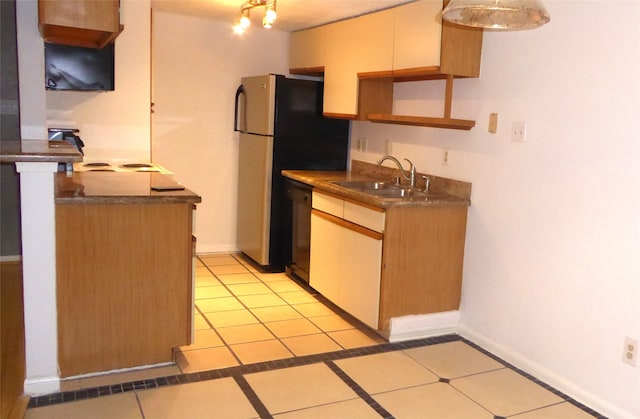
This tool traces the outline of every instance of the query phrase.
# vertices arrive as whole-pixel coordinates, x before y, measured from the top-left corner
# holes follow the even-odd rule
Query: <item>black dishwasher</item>
[[[312,187],[308,185],[294,180],[288,179],[287,186],[287,196],[292,204],[292,220],[291,255],[290,261],[286,271],[290,276],[301,280],[308,284],[309,280],[311,212],[312,204]]]

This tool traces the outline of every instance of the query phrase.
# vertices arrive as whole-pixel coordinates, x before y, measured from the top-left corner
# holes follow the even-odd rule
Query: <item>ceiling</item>
[[[274,28],[280,30],[292,32],[351,17],[356,16],[410,2],[415,0],[277,0],[277,7],[278,16]],[[243,0],[151,0],[152,9],[162,11],[201,17],[214,20],[228,21],[230,26],[236,23],[240,15],[240,10]],[[251,18],[253,27],[260,27],[264,9],[260,7],[253,12]]]

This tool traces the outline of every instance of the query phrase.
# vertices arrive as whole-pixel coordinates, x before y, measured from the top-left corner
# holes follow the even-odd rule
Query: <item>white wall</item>
[[[120,17],[125,29],[115,40],[115,90],[108,92],[90,92],[46,91],[46,113],[47,125],[51,127],[77,127],[84,142],[86,160],[113,160],[117,159],[140,162],[150,162],[150,0],[122,0]]]
[[[16,24],[18,55],[20,115],[20,129],[22,139],[35,140],[47,139],[44,79],[44,45],[38,30],[38,5],[37,0],[17,0],[16,5]]]
[[[174,178],[202,196],[202,203],[197,206],[196,218],[197,252],[237,251],[236,240],[237,165],[238,151],[237,135],[233,132],[234,98],[241,77],[271,73],[286,74],[288,69],[288,53],[289,33],[252,27],[242,37],[232,33],[232,22],[220,22],[154,11],[153,16],[153,99],[154,103],[152,153],[153,160],[174,172]]]
[[[465,258],[460,333],[603,413],[616,418],[640,417],[640,367],[634,368],[621,362],[624,336],[640,339],[640,66],[640,7],[638,2],[546,0],[552,19],[549,25],[533,31],[499,33],[485,32],[481,79],[456,81],[454,88],[453,117],[477,120],[477,126],[469,132],[354,122],[352,137],[369,139],[369,153],[353,152],[352,157],[374,161],[389,148],[395,156],[412,158],[420,171],[473,182]],[[396,86],[396,113],[438,115],[443,101],[429,101],[427,97],[443,98],[441,82],[422,82]],[[510,142],[511,121],[527,121],[526,143]],[[499,113],[498,134],[487,133],[490,112]],[[441,165],[442,149],[449,149],[449,166]]]

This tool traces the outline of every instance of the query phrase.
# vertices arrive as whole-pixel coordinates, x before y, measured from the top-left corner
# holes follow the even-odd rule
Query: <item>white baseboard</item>
[[[113,374],[125,373],[144,370],[150,369],[157,368],[167,367],[177,365],[173,362],[162,362],[162,363],[143,365],[134,367],[117,369],[105,371],[83,374],[63,378],[61,381],[70,381],[80,379],[91,378],[95,377],[108,375]]]
[[[465,338],[507,362],[567,395],[577,401],[605,416],[613,418],[626,419],[640,419],[640,418],[615,406],[592,393],[588,392],[563,378],[546,368],[522,356],[521,354],[495,342],[488,337],[474,331],[462,323],[458,327],[457,333],[461,336]]]
[[[46,377],[48,378],[30,379],[26,379],[24,382],[24,393],[32,396],[36,396],[48,394],[58,392],[60,391],[60,377]]]
[[[459,311],[452,311],[437,313],[405,316],[393,318],[390,321],[389,342],[397,342],[456,333],[460,316]]]
[[[21,255],[2,255],[4,256],[0,256],[0,263],[16,262],[20,262],[22,258]]]

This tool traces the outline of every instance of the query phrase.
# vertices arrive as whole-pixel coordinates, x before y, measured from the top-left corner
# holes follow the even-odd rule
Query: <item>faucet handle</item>
[[[408,162],[410,165],[410,174],[409,178],[411,188],[415,187],[415,178],[416,170],[415,166],[409,159],[405,158],[403,159]]]
[[[430,177],[423,174],[422,179],[425,180],[425,186],[424,191],[425,193],[429,192],[430,184]]]

